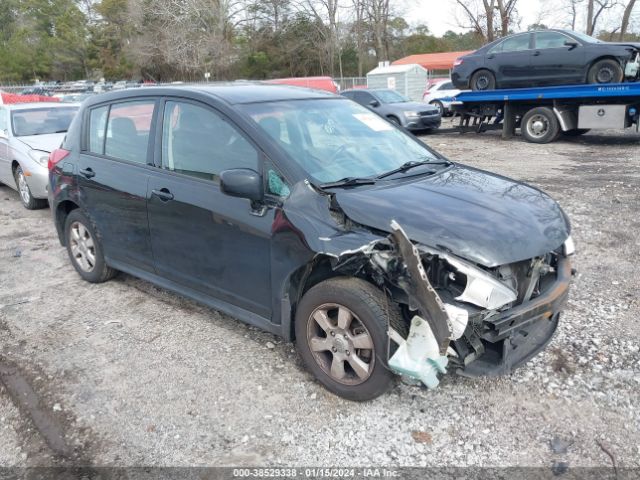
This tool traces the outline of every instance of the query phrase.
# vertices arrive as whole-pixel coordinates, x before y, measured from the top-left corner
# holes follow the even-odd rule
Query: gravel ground
[[[176,466],[211,465],[551,466],[554,462],[567,462],[571,466],[611,466],[608,450],[622,467],[640,467],[640,305],[638,294],[640,176],[639,135],[614,133],[595,135],[539,146],[515,140],[504,143],[495,132],[482,135],[426,135],[426,142],[455,160],[529,182],[556,197],[572,220],[577,248],[576,267],[579,272],[557,334],[547,350],[511,376],[470,380],[447,375],[435,391],[402,384],[386,395],[366,404],[349,403],[327,392],[303,369],[293,346],[217,312],[124,274],[101,286],[81,282],[58,243],[48,210],[29,212],[21,207],[16,191],[0,186],[0,376],[6,383],[0,386],[0,466],[23,466],[68,464]],[[17,408],[13,402],[16,390],[35,401]]]

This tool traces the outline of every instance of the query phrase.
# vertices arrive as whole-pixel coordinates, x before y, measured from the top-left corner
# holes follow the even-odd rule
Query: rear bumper
[[[490,376],[507,374],[526,362],[543,350],[551,340],[556,330],[562,308],[567,300],[572,273],[570,259],[562,256],[558,263],[556,281],[547,291],[532,300],[484,321],[484,330],[480,338],[485,347],[485,352],[467,365],[458,368],[457,373],[464,376],[473,377],[484,375]]]
[[[451,75],[452,82],[456,88],[462,90],[466,90],[470,88],[470,78],[468,75],[464,75],[459,72],[454,71]]]

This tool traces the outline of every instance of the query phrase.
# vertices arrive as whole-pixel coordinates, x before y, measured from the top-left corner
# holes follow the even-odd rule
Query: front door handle
[[[542,53],[539,51],[534,51],[533,54],[533,56],[538,56]]]
[[[89,168],[79,170],[79,173],[83,175],[83,176],[87,178],[91,178],[95,176],[95,172],[89,167]]]
[[[158,190],[156,189],[152,189],[152,194],[156,196],[162,201],[166,202],[174,199],[174,195],[166,188],[163,188]]]

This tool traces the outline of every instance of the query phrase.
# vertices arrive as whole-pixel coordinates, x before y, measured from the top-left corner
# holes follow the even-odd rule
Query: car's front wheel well
[[[57,205],[55,218],[57,227],[60,232],[64,231],[64,227],[66,219],[71,212],[79,207],[77,204],[69,200],[64,200]],[[64,235],[61,236],[61,242],[64,247],[65,243]]]
[[[308,264],[300,268],[290,276],[288,287],[288,293],[291,304],[291,307],[288,313],[290,320],[289,329],[283,334],[288,335],[291,341],[295,340],[295,332],[293,319],[295,318],[297,307],[304,294],[316,285],[331,278],[346,276],[344,272],[334,269],[332,262],[333,258],[325,255],[318,255]],[[359,276],[359,277],[379,288],[372,280],[364,275]]]

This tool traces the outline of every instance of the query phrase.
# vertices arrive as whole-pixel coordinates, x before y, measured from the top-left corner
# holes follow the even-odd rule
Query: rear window
[[[89,116],[89,141],[88,150],[93,153],[137,163],[146,164],[150,132],[155,105],[154,100],[143,100],[115,104],[92,109]]]
[[[13,132],[16,137],[60,133],[66,132],[79,107],[66,107],[62,108],[58,107],[50,108],[21,109],[11,112],[11,119]]]

